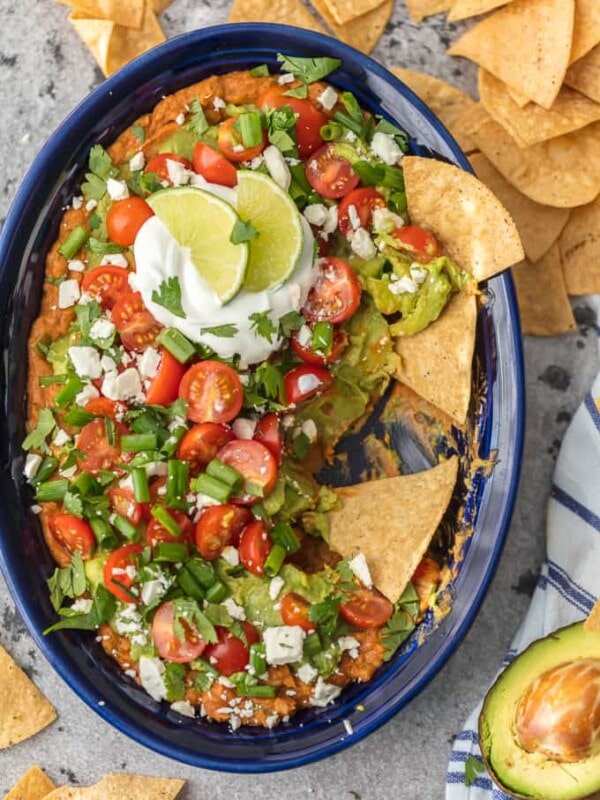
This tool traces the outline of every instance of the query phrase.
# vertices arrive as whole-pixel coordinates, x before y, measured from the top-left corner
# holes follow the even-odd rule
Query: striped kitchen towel
[[[600,374],[573,419],[566,433],[557,462],[548,506],[547,521],[547,554],[529,610],[503,663],[504,668],[533,641],[587,616],[600,592],[600,491]],[[477,728],[481,702],[470,716],[454,743],[446,779],[446,800],[510,800],[509,796],[494,784],[486,771],[472,770],[475,758],[481,765],[481,752],[478,745]],[[465,784],[466,769],[470,774],[470,787]]]

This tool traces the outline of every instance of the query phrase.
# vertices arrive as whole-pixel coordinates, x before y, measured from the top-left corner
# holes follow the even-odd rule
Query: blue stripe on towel
[[[580,518],[600,533],[600,518],[594,513],[554,483],[551,490],[551,497]]]
[[[582,599],[582,602],[589,604],[590,611],[596,600],[595,596],[586,590],[580,585],[567,573],[565,569],[556,562],[549,560],[547,560],[549,572],[556,573],[563,576],[564,580],[578,592]]]

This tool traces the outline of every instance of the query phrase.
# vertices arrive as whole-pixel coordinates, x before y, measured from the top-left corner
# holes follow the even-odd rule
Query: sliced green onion
[[[321,321],[315,324],[311,344],[311,349],[315,352],[319,352],[326,356],[330,356],[332,348],[334,332],[333,323]]]
[[[54,472],[58,466],[58,459],[53,456],[47,456],[42,461],[34,477],[29,481],[32,486],[36,486],[48,480]]]
[[[304,641],[303,650],[305,656],[309,658],[312,657],[321,652],[322,648],[320,638],[317,631],[307,634],[307,635]]]
[[[246,147],[254,147],[262,144],[263,135],[262,133],[261,118],[258,111],[249,111],[240,115],[238,118],[239,127],[242,144]]]
[[[82,427],[97,418],[95,414],[90,413],[78,408],[73,408],[65,414],[64,421],[68,424],[77,427]]]
[[[363,135],[363,125],[345,111],[339,110],[333,114],[333,119],[353,132],[361,139]]]
[[[127,518],[121,515],[116,515],[113,521],[114,526],[123,536],[123,537],[129,541],[134,542],[138,541],[140,537],[140,532]]]
[[[61,502],[63,499],[69,487],[69,481],[65,479],[59,479],[61,480],[48,481],[40,484],[37,489],[36,496],[36,500],[39,502]]]
[[[208,589],[215,584],[217,580],[213,566],[208,562],[198,558],[192,558],[185,562],[184,569],[187,570],[192,575],[195,581],[201,585],[204,589]]]
[[[107,441],[110,447],[114,447],[116,444],[116,439],[117,435],[116,426],[114,420],[107,416],[104,416],[104,423],[106,434]]]
[[[344,132],[344,128],[341,124],[333,122],[334,123],[328,123],[322,126],[320,130],[320,134],[321,138],[325,141],[330,141],[335,140],[341,138]]]
[[[166,328],[157,336],[157,342],[170,352],[173,357],[181,363],[186,363],[195,353],[195,346],[180,332],[174,328]]]
[[[232,491],[238,490],[243,482],[243,476],[236,470],[218,459],[214,458],[206,467],[206,473],[230,487]]]
[[[142,433],[140,434],[129,434],[121,437],[121,449],[125,452],[137,452],[149,450],[153,450],[157,448],[157,437],[155,433]]]
[[[118,540],[112,527],[107,521],[101,518],[91,518],[89,522],[97,541],[99,548],[105,550],[111,550],[117,547],[118,543]]]
[[[163,506],[155,505],[151,509],[151,516],[155,519],[174,537],[179,538],[182,533],[180,526]]]
[[[79,377],[72,375],[67,380],[63,388],[56,396],[55,401],[56,405],[61,408],[65,407],[75,400],[76,396],[82,390],[84,385],[82,381]]]
[[[202,473],[195,479],[195,490],[200,493],[204,494],[216,500],[220,503],[226,503],[232,492],[232,487],[221,481],[206,473]]]
[[[238,688],[237,691],[238,695],[252,697],[276,697],[276,687],[266,684],[260,684],[254,686],[248,685]]]
[[[136,502],[141,503],[150,502],[150,493],[148,479],[146,471],[144,467],[136,467],[132,469],[131,473],[133,485],[134,498]]]
[[[154,560],[157,561],[170,562],[174,563],[184,561],[188,554],[188,550],[187,545],[183,543],[159,542],[156,546],[154,552]]]
[[[58,252],[68,260],[72,259],[81,248],[87,241],[89,237],[89,232],[81,226],[76,226],[69,234],[67,238],[58,249]]]
[[[81,495],[95,494],[98,492],[94,491],[99,487],[93,476],[86,472],[81,472],[73,482],[74,488],[78,490]]]
[[[249,651],[249,661],[252,672],[258,676],[263,675],[266,671],[267,667],[265,645],[261,642],[252,644]]]
[[[175,428],[170,434],[161,447],[161,452],[168,457],[173,457],[176,453],[180,442],[187,430],[187,426],[181,425]]]
[[[344,91],[341,95],[340,99],[346,110],[354,120],[362,124],[363,116],[363,112],[355,96],[350,91]]]
[[[245,487],[246,493],[258,497],[264,497],[264,488],[262,485],[252,482],[247,482]]]
[[[40,376],[38,380],[41,387],[52,385],[65,383],[68,377],[66,374],[61,374],[59,375],[48,375]]]
[[[198,602],[202,602],[205,597],[205,591],[203,587],[196,578],[193,572],[189,567],[189,561],[178,571],[176,579],[179,585],[185,594]]]
[[[217,580],[211,587],[207,589],[206,594],[206,600],[212,603],[219,603],[224,600],[228,593],[227,587],[222,582]]]
[[[187,492],[189,463],[175,459],[170,459],[167,463],[167,496],[174,499],[181,498]]]
[[[264,573],[269,577],[273,577],[278,574],[285,560],[287,553],[284,547],[278,544],[274,544],[264,564]]]
[[[300,544],[299,540],[290,524],[286,522],[278,522],[269,530],[269,535],[273,543],[282,546],[288,554],[292,554],[296,552],[300,549]]]

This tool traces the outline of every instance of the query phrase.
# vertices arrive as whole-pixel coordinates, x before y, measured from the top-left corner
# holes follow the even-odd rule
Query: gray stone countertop
[[[328,760],[285,773],[249,777],[214,773],[182,765],[146,750],[107,725],[62,682],[36,648],[18,616],[4,582],[0,577],[0,643],[4,644],[58,709],[59,720],[36,738],[0,753],[0,795],[7,791],[33,762],[41,765],[56,783],[95,783],[107,770],[186,778],[185,800],[260,797],[264,800],[336,800],[396,798],[438,800],[443,797],[445,773],[452,740],[492,679],[526,610],[544,554],[545,507],[557,452],[569,421],[599,368],[595,313],[583,297],[574,304],[579,327],[578,333],[550,339],[528,338],[525,343],[527,379],[527,430],[521,486],[507,545],[482,609],[459,650],[419,697],[382,728],[361,743]],[[103,79],[92,58],[67,21],[68,8],[51,0],[0,0],[0,225],[28,167],[44,142],[68,112]],[[385,64],[422,69],[472,91],[475,73],[465,62],[450,59],[444,52],[457,30],[438,17],[418,27],[410,22],[402,1],[398,0],[394,16],[373,55]],[[161,18],[168,36],[226,21],[228,0],[175,0]]]

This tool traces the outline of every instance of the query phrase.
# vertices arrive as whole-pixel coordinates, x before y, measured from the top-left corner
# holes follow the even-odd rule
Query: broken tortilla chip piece
[[[570,208],[591,202],[600,192],[600,149],[598,145],[600,134],[600,121],[571,133],[542,142],[527,148],[520,148],[501,125],[487,115],[483,109],[476,108],[463,122],[480,150],[503,176],[510,183],[531,199],[541,204],[562,208]]]
[[[355,19],[350,23],[339,25],[332,16],[324,0],[310,0],[313,6],[326,22],[337,38],[363,52],[368,53],[375,47],[381,37],[390,18],[394,7],[394,0],[387,0],[371,11]]]
[[[425,18],[440,13],[448,11],[452,7],[454,0],[406,0],[406,5],[412,19],[415,23],[419,23]]]
[[[332,18],[337,24],[342,25],[352,21],[358,17],[362,16],[373,10],[383,3],[385,0],[324,0]]]
[[[513,100],[520,108],[524,108],[528,103],[532,102],[529,98],[519,92],[512,87],[505,84],[507,92]]]
[[[107,20],[88,19],[87,17],[82,17],[76,12],[72,12],[69,17],[69,21],[75,29],[84,43],[88,47],[104,74],[106,75],[107,52],[109,43],[115,23]]]
[[[469,153],[476,149],[475,144],[465,132],[459,121],[463,113],[476,103],[468,94],[444,81],[427,74],[392,66],[389,70],[402,80],[439,118],[454,137],[464,152]]]
[[[569,65],[580,59],[584,56],[600,43],[600,6],[597,0],[575,0],[575,11],[573,37]]]
[[[518,230],[526,257],[533,262],[538,261],[558,239],[569,218],[570,210],[555,208],[537,203],[527,197],[506,181],[485,156],[479,152],[470,156],[470,162],[478,177],[498,198],[510,213]]]
[[[522,260],[524,253],[516,227],[508,212],[492,192],[478,178],[459,168],[434,159],[408,156],[403,159],[403,165],[407,202],[411,222],[430,230],[436,237],[445,253],[478,281],[487,279]]]
[[[8,747],[31,737],[52,723],[57,717],[56,711],[30,679],[18,666],[4,648],[0,645],[0,750]]]
[[[520,108],[509,95],[504,84],[488,72],[480,69],[478,83],[481,102],[488,113],[503,126],[520,147],[526,147],[551,139],[584,127],[600,119],[600,105],[584,95],[567,87],[562,87],[551,109],[545,109],[534,103],[529,103],[525,108]]]
[[[110,774],[105,776],[96,784],[89,787],[61,787],[53,791],[47,796],[47,800],[174,800],[179,794],[185,785],[185,781],[177,779],[158,778],[121,774]]]
[[[32,766],[19,780],[3,799],[6,800],[42,800],[51,792],[56,788],[53,783],[38,766]]]
[[[522,330],[524,334],[530,334],[540,336],[550,336],[576,330],[576,325],[568,298],[562,269],[559,246],[556,242],[549,251],[536,263],[525,262],[513,268],[512,272],[515,283],[518,299]]]
[[[447,19],[449,22],[456,21],[487,13],[501,6],[506,5],[514,0],[455,0],[449,12]]]
[[[450,502],[458,474],[458,458],[455,456],[429,470],[415,474],[379,479],[335,490],[341,499],[341,507],[329,513],[331,548],[346,557],[364,553],[375,586],[394,604],[402,594],[428,547]]]
[[[266,22],[288,24],[322,33],[326,33],[325,29],[312,15],[299,0],[235,0],[229,14],[228,22]]]
[[[149,4],[153,11],[157,14],[162,13],[166,8],[170,6],[173,0],[149,0]]]
[[[569,67],[565,79],[565,83],[600,104],[600,46],[597,46],[584,57]]]
[[[56,0],[61,3],[72,7],[72,11],[87,18],[107,20],[129,28],[140,29],[143,21],[145,0],[100,0]]]
[[[571,213],[570,218],[560,237],[559,242],[563,264],[563,269],[567,292],[571,295],[580,295],[600,293],[600,196],[590,204],[574,209]]]
[[[600,632],[600,599],[598,599],[595,604],[587,618],[583,626],[586,631],[595,632]]]
[[[475,296],[460,292],[453,296],[439,318],[425,329],[416,335],[398,338],[395,343],[395,349],[400,357],[400,365],[394,377],[449,416],[460,426],[464,425],[471,397],[472,365],[476,329],[477,301]]]
[[[501,80],[543,107],[549,108],[555,100],[565,75],[569,61],[574,21],[574,0],[515,0],[479,23],[463,35],[448,51],[450,55],[463,56],[474,61]],[[517,57],[508,57],[513,52]]]

